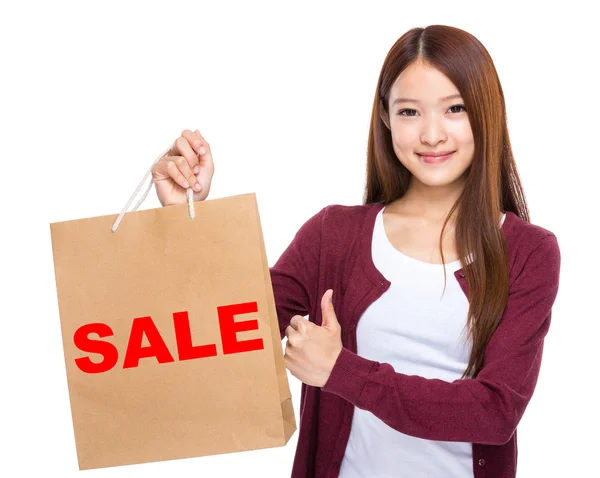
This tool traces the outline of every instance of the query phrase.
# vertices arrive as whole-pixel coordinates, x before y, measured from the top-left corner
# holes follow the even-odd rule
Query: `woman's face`
[[[468,116],[458,90],[452,82],[440,71],[417,60],[404,70],[392,86],[389,97],[390,124],[394,151],[399,160],[413,174],[412,181],[420,182],[419,186],[439,186],[454,185],[462,187],[472,161],[474,150],[474,140]],[[437,153],[446,151],[454,152],[447,160],[435,163],[429,163],[420,154],[430,152]]]

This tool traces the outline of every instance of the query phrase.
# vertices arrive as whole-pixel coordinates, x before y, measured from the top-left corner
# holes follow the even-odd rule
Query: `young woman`
[[[534,391],[559,282],[560,252],[555,234],[531,222],[509,141],[503,92],[492,60],[483,45],[469,33],[453,27],[434,25],[408,31],[393,45],[384,62],[376,89],[368,139],[366,190],[362,206],[328,205],[307,221],[270,271],[282,338],[287,337],[285,357],[288,370],[302,383],[299,438],[291,477],[406,477],[507,478],[516,476],[518,424]],[[186,189],[192,187],[195,201],[207,198],[215,168],[208,143],[197,131],[186,130],[151,171],[161,205],[186,203]]]

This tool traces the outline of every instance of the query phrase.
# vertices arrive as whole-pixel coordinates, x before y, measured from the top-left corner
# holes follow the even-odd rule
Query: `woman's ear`
[[[385,102],[385,98],[380,98],[379,102],[380,100],[379,115],[381,120],[390,131],[391,131],[390,123],[389,120],[389,116],[386,110],[384,102]]]

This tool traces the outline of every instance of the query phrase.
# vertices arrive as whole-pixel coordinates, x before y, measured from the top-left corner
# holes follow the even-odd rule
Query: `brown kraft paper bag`
[[[188,189],[188,204],[122,213],[115,223],[116,214],[50,223],[56,283],[65,362],[79,468],[88,469],[284,446],[295,432],[296,427],[276,313],[274,298],[255,193],[192,203]]]

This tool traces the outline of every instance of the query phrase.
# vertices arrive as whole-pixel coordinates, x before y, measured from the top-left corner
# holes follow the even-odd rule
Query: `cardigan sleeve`
[[[282,254],[273,267],[270,267],[270,274],[279,325],[281,339],[285,338],[285,330],[289,324],[291,319],[295,315],[307,316],[316,302],[321,246],[321,234],[323,221],[329,207],[327,206],[307,220],[300,228],[289,245]]]
[[[513,281],[501,321],[488,343],[482,369],[475,378],[459,379],[452,382],[395,372],[392,365],[367,359],[343,348],[322,391],[336,394],[361,409],[370,411],[390,427],[405,434],[429,440],[473,442],[481,444],[502,445],[510,440],[533,394],[541,364],[544,339],[550,326],[552,307],[558,291],[560,268],[560,252],[556,236],[550,232],[529,255],[520,273]]]

